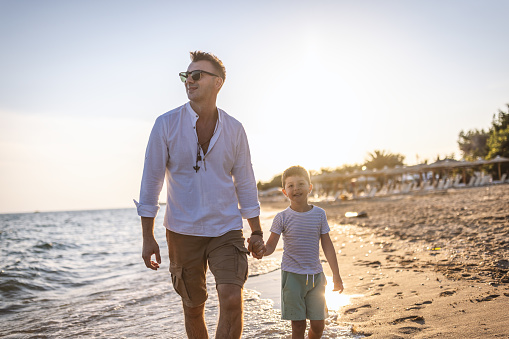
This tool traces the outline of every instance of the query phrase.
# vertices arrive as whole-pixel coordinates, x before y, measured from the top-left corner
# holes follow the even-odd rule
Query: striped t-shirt
[[[319,258],[319,247],[321,235],[330,231],[325,212],[322,208],[313,205],[312,209],[306,212],[296,212],[289,207],[275,216],[270,231],[283,236],[284,249],[281,267],[284,271],[300,274],[316,274],[323,271]]]

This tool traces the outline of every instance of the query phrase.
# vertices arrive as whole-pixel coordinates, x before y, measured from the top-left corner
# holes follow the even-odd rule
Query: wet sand
[[[342,308],[336,321],[340,324],[352,326],[354,332],[374,338],[484,338],[509,337],[509,318],[507,311],[509,300],[509,184],[485,187],[454,189],[439,193],[397,195],[327,203],[315,203],[327,211],[333,241],[338,252],[341,273],[346,287],[344,294],[364,296],[353,298],[349,305]],[[262,205],[280,209],[289,206],[287,202],[266,202],[262,201]],[[345,218],[345,212],[367,212],[366,218]],[[331,274],[323,256],[325,273]]]

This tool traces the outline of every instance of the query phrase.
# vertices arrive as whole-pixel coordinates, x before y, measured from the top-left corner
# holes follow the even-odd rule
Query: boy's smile
[[[283,192],[290,200],[292,204],[292,207],[303,206],[308,206],[307,201],[308,195],[312,189],[312,185],[307,181],[305,177],[301,176],[291,176],[285,179],[285,186]]]

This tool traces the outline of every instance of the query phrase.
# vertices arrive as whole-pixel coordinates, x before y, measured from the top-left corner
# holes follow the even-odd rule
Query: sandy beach
[[[351,299],[351,303],[340,310],[338,318],[333,320],[339,324],[352,327],[353,332],[376,338],[509,338],[509,316],[507,312],[509,299],[509,184],[473,188],[453,189],[437,193],[399,195],[333,202],[315,203],[326,210],[331,228],[331,235],[338,253],[341,273],[345,284],[345,295],[363,295]],[[278,209],[288,206],[287,202],[262,201],[262,205]],[[345,218],[345,212],[366,212],[367,217],[357,218]],[[325,274],[330,274],[324,257]]]

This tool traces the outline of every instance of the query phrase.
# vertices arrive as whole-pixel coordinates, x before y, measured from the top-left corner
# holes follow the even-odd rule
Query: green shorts
[[[282,270],[281,287],[281,299],[282,319],[298,321],[307,319],[312,320],[323,320],[328,316],[328,312],[325,299],[325,288],[327,283],[326,278],[323,272],[313,275],[299,274],[283,271]]]

